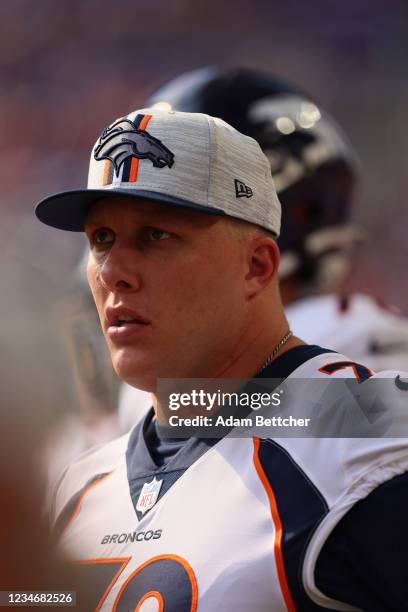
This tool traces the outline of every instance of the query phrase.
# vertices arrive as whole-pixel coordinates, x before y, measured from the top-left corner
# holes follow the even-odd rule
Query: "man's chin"
[[[123,378],[121,379],[129,385],[139,390],[144,391],[150,393],[156,393],[157,385],[157,378],[141,377],[135,378]]]
[[[132,359],[122,354],[114,357],[113,364],[115,371],[121,380],[125,382],[129,385],[150,393],[155,392],[157,384],[158,371],[151,363],[149,367],[148,359]]]

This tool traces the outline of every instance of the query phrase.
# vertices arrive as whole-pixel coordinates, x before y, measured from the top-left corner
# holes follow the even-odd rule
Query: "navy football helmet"
[[[329,285],[334,285],[348,266],[350,252],[361,237],[361,232],[349,223],[351,203],[357,176],[357,158],[346,136],[333,119],[302,90],[267,73],[249,69],[237,69],[222,71],[209,67],[181,75],[156,91],[148,100],[147,105],[192,112],[202,112],[221,118],[243,133],[256,139],[269,159],[275,184],[282,206],[282,232],[279,242],[282,255],[281,278],[293,276],[309,289],[327,289]]]

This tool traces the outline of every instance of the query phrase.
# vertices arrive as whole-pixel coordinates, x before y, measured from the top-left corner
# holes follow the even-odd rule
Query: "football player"
[[[113,370],[89,288],[87,284],[85,272],[87,253],[78,264],[74,277],[69,284],[65,297],[58,304],[58,312],[62,336],[67,355],[67,361],[73,374],[74,399],[71,410],[66,410],[55,422],[49,432],[47,443],[44,447],[42,464],[45,470],[46,477],[51,486],[59,477],[67,465],[89,448],[106,442],[120,435],[124,430],[118,426],[118,402],[119,380]]]
[[[403,365],[408,367],[408,322],[393,309],[382,306],[380,301],[361,294],[339,295],[339,291],[352,262],[353,249],[365,236],[351,221],[354,188],[358,178],[358,162],[348,138],[330,115],[308,95],[295,86],[267,73],[250,69],[221,70],[206,68],[182,75],[160,88],[148,101],[148,105],[168,105],[177,110],[206,113],[223,119],[240,131],[256,139],[269,160],[276,189],[282,204],[282,231],[279,241],[281,253],[280,280],[286,314],[292,327],[298,335],[309,342],[324,343],[365,363],[374,369],[383,370]]]
[[[402,402],[406,408],[406,379],[396,371],[377,376],[368,368],[332,350],[306,344],[290,331],[280,296],[278,276],[279,258],[280,208],[267,159],[256,142],[219,119],[202,114],[142,108],[104,128],[91,153],[88,189],[51,195],[36,207],[38,219],[61,230],[85,231],[90,245],[87,275],[116,372],[123,381],[154,394],[154,406],[132,432],[87,455],[68,468],[56,490],[53,519],[63,547],[79,564],[84,574],[101,585],[93,607],[106,610],[161,609],[172,611],[230,611],[405,610],[408,594],[404,556],[408,541],[406,521],[408,453],[403,435],[408,426],[406,409],[397,423],[386,423],[382,438],[319,438],[267,435],[173,438],[164,435],[166,403],[158,389],[158,380],[171,378],[242,379],[284,379],[286,385],[298,378],[307,385],[317,380],[333,383],[350,375],[358,380],[361,395],[379,379],[387,385],[385,411]],[[327,394],[323,405],[329,426],[342,408],[354,414],[355,406],[348,388],[334,403]],[[291,396],[288,409],[302,412],[305,395]]]
[[[210,67],[186,73],[169,82],[152,95],[147,104],[164,108],[170,107],[182,111],[207,113],[219,117],[258,141],[269,160],[277,192],[282,205],[282,231],[279,241],[281,253],[280,277],[282,297],[289,322],[296,333],[306,341],[324,345],[349,355],[376,370],[385,370],[397,367],[408,368],[408,321],[393,308],[382,304],[380,300],[361,293],[343,294],[341,288],[351,266],[356,248],[364,239],[364,232],[351,222],[354,189],[358,178],[358,164],[357,157],[347,137],[331,116],[306,93],[271,74],[251,69],[237,69],[222,71]],[[120,392],[119,415],[122,431],[127,431],[140,417],[150,402],[149,397],[127,385],[123,385]]]

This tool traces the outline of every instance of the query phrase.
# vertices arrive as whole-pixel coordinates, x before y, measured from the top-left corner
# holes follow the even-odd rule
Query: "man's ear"
[[[246,282],[247,298],[251,299],[256,296],[272,284],[277,277],[280,258],[279,248],[274,240],[267,236],[262,236],[253,239],[248,245],[247,273],[245,278]]]

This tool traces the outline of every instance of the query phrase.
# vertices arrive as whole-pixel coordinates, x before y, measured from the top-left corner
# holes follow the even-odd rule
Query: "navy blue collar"
[[[307,361],[321,354],[334,352],[334,351],[315,345],[304,344],[290,349],[278,357],[267,367],[255,376],[254,378],[270,378],[285,379],[295,370]]]

